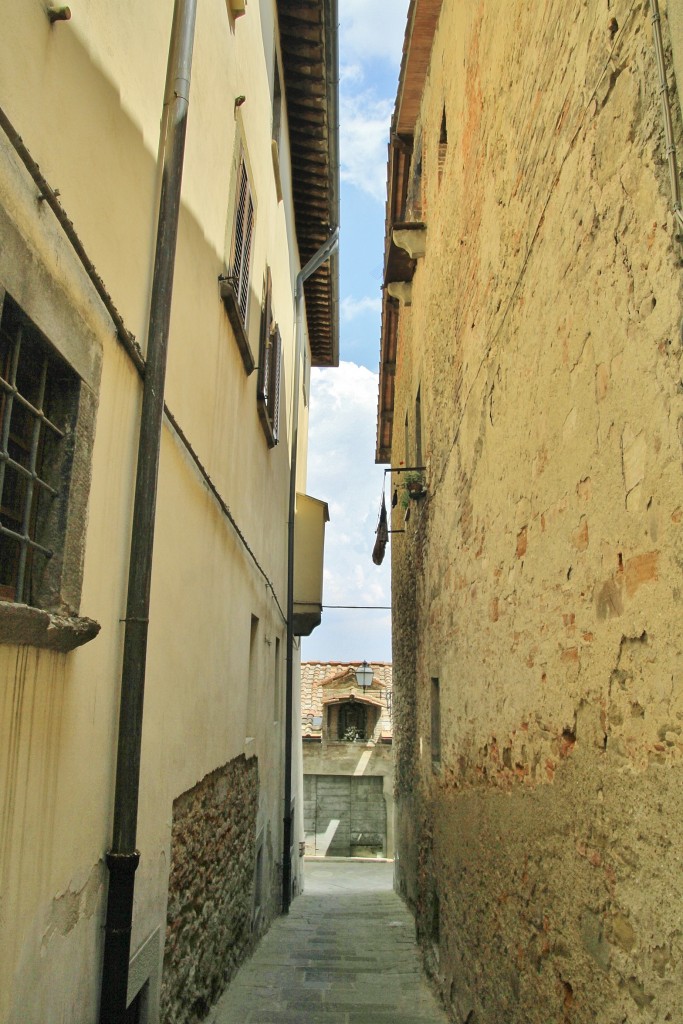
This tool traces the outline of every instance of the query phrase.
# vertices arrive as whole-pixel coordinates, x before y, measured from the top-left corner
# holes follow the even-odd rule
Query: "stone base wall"
[[[659,1024],[680,1020],[683,1000],[682,883],[683,803],[683,394],[681,249],[672,208],[649,2],[626,0],[499,4],[443,3],[416,133],[422,140],[421,183],[427,250],[416,266],[410,307],[400,307],[392,461],[414,464],[418,391],[427,495],[413,503],[405,534],[393,534],[394,694],[400,885],[413,905],[426,957],[458,1024]],[[435,693],[440,701],[440,756],[434,757],[433,730]],[[673,118],[679,157],[683,156],[680,109],[673,91]],[[404,525],[396,508],[392,527]]]
[[[590,750],[578,752],[563,768],[555,784],[531,791],[522,788],[484,792],[474,789],[457,794],[444,787],[427,800],[403,801],[398,832],[401,850],[396,869],[397,887],[415,914],[417,934],[428,968],[457,1024],[595,1024],[647,1024],[680,1019],[680,967],[683,957],[680,929],[683,883],[676,868],[682,843],[680,779],[660,764],[634,782],[615,761]]]
[[[256,860],[256,818],[259,801],[258,759],[240,757],[216,770],[174,801],[170,876],[161,1002],[161,1019],[164,1024],[192,1024],[204,1018],[252,947],[256,937],[252,924],[254,909],[254,879]],[[273,914],[272,864],[264,866],[262,880],[263,900],[270,912],[263,908],[258,921],[259,931]],[[270,861],[269,843],[264,846],[262,857]]]

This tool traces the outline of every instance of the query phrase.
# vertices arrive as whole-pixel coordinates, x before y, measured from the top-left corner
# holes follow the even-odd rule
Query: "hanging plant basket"
[[[405,499],[403,503],[405,508],[408,500],[417,500],[425,496],[427,491],[423,475],[418,472],[412,471],[407,473],[402,481]]]

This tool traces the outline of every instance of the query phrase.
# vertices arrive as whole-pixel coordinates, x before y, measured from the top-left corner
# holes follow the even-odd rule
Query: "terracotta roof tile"
[[[382,707],[382,737],[391,738],[393,734],[391,717],[392,679],[392,663],[370,662],[373,669],[373,682],[366,691],[356,683],[354,670],[362,665],[361,661],[350,662],[303,662],[301,666],[301,712],[303,736],[318,737],[322,735],[322,719],[325,705],[342,700],[352,694],[361,699]],[[320,724],[313,724],[316,718],[321,720]]]

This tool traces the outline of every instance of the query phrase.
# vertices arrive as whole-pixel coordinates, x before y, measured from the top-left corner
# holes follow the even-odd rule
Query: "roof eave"
[[[338,59],[337,0],[277,0],[283,66],[284,92],[288,114],[296,231],[301,265],[305,264],[327,240],[339,224]],[[337,366],[339,362],[339,261],[336,253],[308,279],[305,286],[306,310],[313,366]]]
[[[387,286],[395,280],[411,280],[415,269],[415,261],[407,259],[393,242],[393,227],[403,215],[396,193],[405,189],[405,177],[409,172],[409,154],[429,64],[433,41],[443,0],[411,0],[408,11],[395,108],[392,119],[387,168],[387,197],[385,223],[384,269],[376,449],[375,460],[379,464],[391,462],[393,437],[394,379],[398,338],[398,308],[388,296]]]

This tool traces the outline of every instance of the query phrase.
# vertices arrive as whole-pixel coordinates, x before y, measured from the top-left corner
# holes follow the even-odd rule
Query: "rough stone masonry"
[[[638,0],[507,0],[506,4],[452,0],[442,6],[415,132],[422,151],[407,195],[420,194],[419,218],[426,224],[426,251],[414,273],[411,305],[400,306],[392,462],[412,465],[419,433],[428,495],[412,503],[405,534],[393,534],[395,728],[400,884],[416,912],[423,947],[447,1005],[459,1024],[644,1024],[683,1021],[683,426],[681,249],[674,220],[649,3]],[[666,48],[676,146],[682,157],[680,103]],[[434,700],[440,702],[440,756],[433,755]],[[665,48],[669,46],[666,4],[661,4]],[[392,526],[403,526],[400,504]]]
[[[258,759],[240,756],[207,776],[174,802],[171,862],[161,1002],[161,1020],[166,1024],[192,1024],[203,1019],[254,944],[256,937],[253,927],[254,897],[254,871],[256,848],[256,816],[258,805]],[[266,901],[269,919],[273,917],[276,895],[269,877]]]

